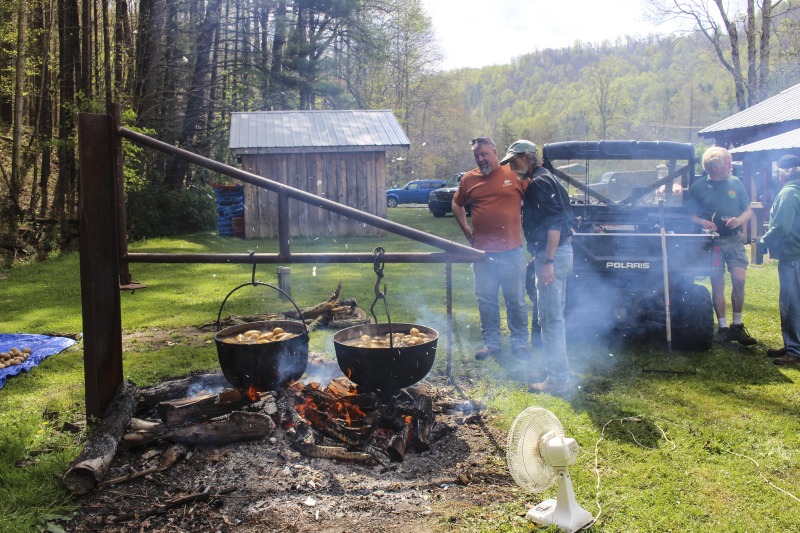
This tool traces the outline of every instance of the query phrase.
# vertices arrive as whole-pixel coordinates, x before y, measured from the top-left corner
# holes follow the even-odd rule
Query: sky
[[[431,19],[445,59],[440,68],[447,70],[464,67],[479,67],[495,64],[508,64],[514,58],[538,49],[569,47],[577,40],[589,43],[598,43],[606,39],[613,41],[617,36],[634,35],[646,36],[651,33],[663,33],[665,30],[644,21],[644,0],[421,0]]]

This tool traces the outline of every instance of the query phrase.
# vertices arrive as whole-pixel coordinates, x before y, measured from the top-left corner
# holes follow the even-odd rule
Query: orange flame
[[[253,385],[251,385],[248,389],[246,393],[246,395],[251,402],[255,402],[259,400],[260,398],[259,392],[261,392]]]

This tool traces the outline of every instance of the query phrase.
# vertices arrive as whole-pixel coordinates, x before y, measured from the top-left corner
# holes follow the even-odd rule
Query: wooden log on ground
[[[328,300],[312,307],[306,308],[302,310],[303,317],[306,319],[312,319],[324,314],[337,305],[337,301],[342,288],[342,281],[339,281],[336,289]]]
[[[171,428],[163,435],[164,439],[189,445],[202,446],[223,445],[241,441],[262,439],[268,436],[275,428],[275,424],[269,416],[257,413],[234,411],[228,416],[202,423]]]
[[[210,487],[207,487],[203,492],[190,494],[185,496],[173,498],[167,501],[163,504],[159,504],[151,508],[140,513],[128,513],[114,517],[113,522],[118,523],[136,518],[140,519],[145,517],[163,514],[172,509],[189,503],[200,502],[205,502],[222,495],[229,494],[237,490],[235,487],[224,488],[212,494]]]
[[[130,382],[124,382],[118,387],[112,402],[108,407],[103,418],[87,442],[82,453],[73,462],[67,470],[62,479],[65,486],[75,494],[84,494],[94,489],[105,474],[113,459],[120,441],[131,420],[132,414],[138,398],[138,388]]]
[[[215,372],[166,381],[158,385],[141,390],[139,400],[146,408],[152,408],[161,402],[185,397],[189,395],[191,389],[197,387],[199,392],[203,385],[209,388],[231,387],[221,372]]]
[[[426,394],[421,394],[416,399],[414,403],[414,409],[417,413],[413,420],[414,425],[413,430],[413,444],[415,451],[420,452],[427,451],[430,449],[432,441],[432,431],[435,418],[433,412],[433,403],[431,397]]]
[[[170,427],[202,421],[228,414],[251,402],[242,397],[238,390],[232,388],[230,393],[225,395],[218,395],[206,394],[199,396],[161,402],[157,405],[156,409],[161,419],[166,426]]]
[[[148,468],[144,470],[104,481],[99,484],[100,488],[139,478],[150,474],[164,471],[168,469],[179,460],[186,456],[188,449],[185,445],[177,443],[172,445],[167,449],[158,465]]]
[[[410,446],[412,435],[412,417],[408,416],[405,417],[402,429],[391,436],[386,451],[394,462],[402,462],[406,453]]]

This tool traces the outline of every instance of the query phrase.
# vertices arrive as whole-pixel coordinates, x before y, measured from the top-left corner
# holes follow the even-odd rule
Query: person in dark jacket
[[[767,355],[772,358],[775,365],[793,365],[800,364],[800,158],[793,155],[785,155],[778,160],[778,177],[782,185],[770,209],[768,230],[761,239],[761,243],[766,245],[772,258],[778,259],[779,284],[779,305],[781,321],[781,331],[784,344],[782,348],[768,350]]]
[[[506,155],[501,161],[501,165],[507,165],[523,180],[530,179],[524,194],[522,224],[528,250],[534,260],[538,318],[547,372],[545,380],[530,384],[530,392],[545,392],[558,395],[567,394],[572,389],[566,345],[565,297],[567,280],[573,269],[573,253],[571,245],[572,225],[573,219],[568,195],[565,189],[543,166],[535,144],[526,140],[518,140],[510,146]]]

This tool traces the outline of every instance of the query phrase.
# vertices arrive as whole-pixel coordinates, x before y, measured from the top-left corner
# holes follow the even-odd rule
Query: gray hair
[[[470,143],[472,149],[474,150],[478,147],[482,145],[486,144],[490,145],[493,149],[496,149],[496,145],[492,139],[488,137],[478,137],[471,140]]]

